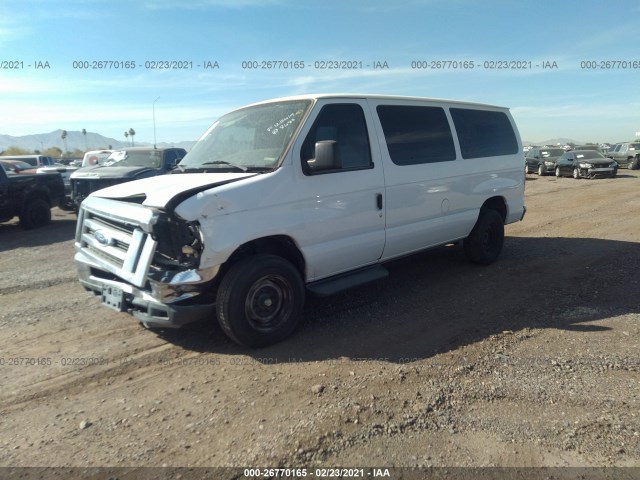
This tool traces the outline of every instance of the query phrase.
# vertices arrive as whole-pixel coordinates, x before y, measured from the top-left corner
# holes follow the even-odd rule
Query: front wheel
[[[291,334],[297,326],[303,309],[305,290],[301,276],[292,264],[279,256],[261,254],[245,258],[232,266],[223,278],[218,288],[216,300],[216,313],[221,327],[228,336],[238,343],[252,347],[261,347],[277,343]]]
[[[572,174],[574,179],[579,179],[580,177],[580,173],[578,168],[576,166],[573,170],[573,174]]]
[[[633,159],[629,161],[628,165],[628,169],[633,170],[635,170],[639,168],[640,166],[640,159],[636,157],[636,158]]]
[[[470,261],[478,264],[487,265],[495,261],[499,255],[502,249],[504,241],[504,224],[502,216],[495,210],[490,209],[488,210],[481,210],[480,216],[468,237],[464,240],[463,245],[465,254]]]
[[[559,167],[556,167],[555,172],[555,176],[558,178],[562,177],[561,176],[561,172]]]

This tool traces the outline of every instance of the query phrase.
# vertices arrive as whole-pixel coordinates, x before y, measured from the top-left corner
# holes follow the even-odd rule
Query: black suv
[[[548,173],[553,173],[555,170],[555,163],[558,158],[565,153],[565,150],[561,148],[551,147],[550,148],[544,147],[540,148],[534,147],[527,152],[525,156],[525,173],[535,172],[539,175],[542,176]]]
[[[105,160],[103,164],[79,169],[71,175],[71,197],[76,209],[87,196],[97,190],[121,183],[165,174],[171,172],[177,164],[187,153],[185,149],[174,147],[164,148],[142,147],[133,147],[116,150]]]

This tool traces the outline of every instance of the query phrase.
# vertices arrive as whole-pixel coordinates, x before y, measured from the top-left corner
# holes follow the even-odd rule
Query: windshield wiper
[[[247,171],[247,167],[220,160],[215,160],[217,161],[206,162],[199,165],[224,165],[232,167],[241,170],[242,172],[246,172]]]

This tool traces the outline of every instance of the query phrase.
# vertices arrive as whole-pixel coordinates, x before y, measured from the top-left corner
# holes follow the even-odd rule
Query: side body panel
[[[397,165],[393,163],[386,143],[383,128],[378,117],[375,117],[375,125],[385,171],[386,243],[382,260],[389,259],[415,251],[464,238],[469,234],[477,219],[481,206],[488,198],[503,197],[508,206],[505,224],[521,220],[523,212],[524,180],[522,164],[521,143],[513,121],[509,118],[516,134],[519,150],[516,154],[485,158],[463,159],[455,129],[446,102],[403,102],[372,99],[370,103],[372,112],[380,105],[399,105],[437,107],[444,108],[453,136],[456,154],[455,160],[411,165]]]

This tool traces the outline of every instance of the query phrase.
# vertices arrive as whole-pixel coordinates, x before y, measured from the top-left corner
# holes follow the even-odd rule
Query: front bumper
[[[196,303],[191,299],[187,299],[168,304],[159,301],[149,292],[122,281],[101,278],[93,274],[91,266],[76,255],[76,266],[78,270],[80,283],[89,291],[98,297],[102,297],[106,288],[113,288],[122,292],[122,302],[116,309],[130,314],[148,328],[178,328],[182,326],[202,319],[214,314],[215,303]],[[198,298],[199,302],[202,302],[202,298]]]
[[[160,239],[157,235],[173,235],[171,230],[154,233],[154,229],[160,221],[160,213],[143,206],[89,196],[79,209],[75,243],[76,253],[74,257],[81,284],[87,289],[100,296],[103,305],[131,314],[148,327],[178,327],[206,316],[213,310],[211,295],[211,283],[218,272],[218,268],[165,270],[152,266]]]
[[[587,178],[593,178],[599,176],[611,176],[617,172],[617,168],[611,167],[596,167],[587,169],[583,168],[580,168],[580,176]]]

